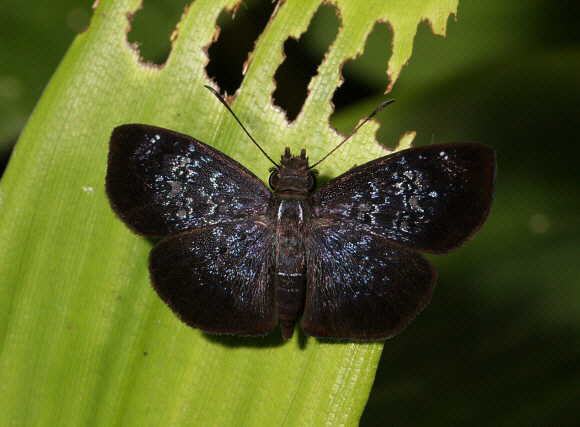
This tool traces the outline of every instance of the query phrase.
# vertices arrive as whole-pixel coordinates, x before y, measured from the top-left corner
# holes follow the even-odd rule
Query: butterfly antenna
[[[272,159],[261,147],[246,129],[244,126],[220,94],[214,89],[208,85],[204,85],[207,89],[211,91],[226,108],[232,115],[252,141],[264,155],[267,159],[277,167],[280,166],[275,162]]]
[[[333,149],[317,162],[308,168],[312,169],[319,164],[328,157],[339,148],[351,137],[369,120],[375,116],[379,112],[388,105],[396,101],[394,100],[388,100],[383,103],[376,108],[369,116],[365,118],[363,122],[359,125],[350,133]]]

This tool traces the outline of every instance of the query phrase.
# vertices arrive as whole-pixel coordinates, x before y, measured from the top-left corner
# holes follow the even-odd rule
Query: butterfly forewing
[[[114,209],[127,225],[137,233],[150,236],[163,236],[189,229],[265,213],[271,193],[257,177],[232,159],[192,137],[162,128],[139,124],[129,124],[115,128],[111,137],[106,185],[107,194]]]
[[[362,225],[371,232],[411,247],[431,252],[440,253],[446,252],[458,246],[470,237],[481,225],[488,214],[492,199],[495,173],[495,155],[491,148],[477,143],[450,143],[418,147],[398,152],[357,167],[330,181],[312,197],[318,217],[330,217],[338,221],[352,222]]]
[[[302,329],[310,335],[347,340],[365,340],[386,339],[403,329],[430,300],[435,282],[435,272],[430,262],[417,252],[401,245],[370,233],[362,227],[352,223],[330,223],[320,219],[315,224],[306,242],[307,252],[307,286],[305,305],[301,323]]]
[[[208,332],[241,335],[263,335],[268,333],[278,324],[274,306],[274,289],[272,285],[272,233],[268,231],[262,222],[258,219],[249,219],[200,228],[163,239],[152,251],[150,257],[150,270],[153,284],[159,295],[185,323]]]

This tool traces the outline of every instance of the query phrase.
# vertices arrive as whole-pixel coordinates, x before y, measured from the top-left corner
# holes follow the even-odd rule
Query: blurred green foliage
[[[75,35],[87,26],[92,13],[90,1],[63,0],[58,2],[41,2],[33,0],[4,0],[0,8],[0,156],[6,153],[14,143],[49,79],[59,63]]]
[[[386,343],[371,396],[360,424],[365,425],[576,425],[580,420],[577,398],[580,393],[580,239],[578,113],[580,106],[580,42],[572,2],[496,0],[488,2],[460,2],[457,20],[449,22],[447,38],[435,37],[423,23],[415,40],[413,56],[390,94],[398,102],[377,117],[383,124],[379,134],[387,146],[406,130],[417,130],[417,143],[472,140],[492,145],[499,155],[496,199],[488,222],[471,242],[455,254],[433,258],[439,270],[438,286],[431,304],[403,333]],[[57,3],[4,1],[0,21],[0,150],[8,151],[74,35],[89,21],[91,2],[64,0]],[[332,124],[345,131],[381,100],[387,81],[384,73],[387,57],[379,48],[392,37],[387,26],[380,24],[373,36],[379,41],[377,53],[348,66],[348,80],[360,91],[377,93],[337,111]],[[173,26],[176,16],[162,13],[148,25],[154,26],[136,36],[146,56],[164,58],[166,48],[157,36]]]

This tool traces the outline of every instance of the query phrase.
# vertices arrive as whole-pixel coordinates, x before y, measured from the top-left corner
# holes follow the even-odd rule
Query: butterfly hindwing
[[[261,221],[248,219],[199,228],[163,239],[151,252],[149,264],[153,285],[159,295],[183,321],[193,327],[210,333],[242,335],[263,335],[269,333],[277,323],[272,282],[272,235]]]
[[[338,221],[358,223],[374,233],[405,245],[429,252],[440,253],[446,252],[458,246],[469,238],[481,225],[487,216],[493,195],[495,171],[495,155],[493,149],[477,143],[446,143],[419,147],[401,151],[359,166],[328,182],[313,196],[317,217],[331,216]]]
[[[271,194],[262,181],[234,160],[192,137],[166,129],[142,124],[128,124],[115,128],[111,137],[106,184],[106,188],[112,207],[126,224],[137,233],[149,236],[163,236],[193,228],[265,213]]]
[[[431,264],[418,252],[368,232],[364,228],[351,224],[340,224],[318,220],[307,239],[307,283],[305,305],[301,323],[302,329],[311,336],[360,341],[385,339],[400,331],[420,312],[430,299],[435,284],[435,272]]]

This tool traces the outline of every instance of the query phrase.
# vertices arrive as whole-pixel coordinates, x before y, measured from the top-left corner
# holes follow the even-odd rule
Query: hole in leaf
[[[217,40],[211,44],[208,50],[209,61],[206,67],[206,71],[209,77],[220,87],[221,91],[230,94],[234,94],[241,84],[244,73],[244,65],[259,36],[263,31],[273,13],[277,3],[270,0],[244,0],[233,12],[222,11],[217,21],[220,31]]]
[[[6,168],[14,146],[16,142],[16,138],[13,140],[9,140],[9,142],[5,144],[4,148],[0,148],[0,177],[1,179]],[[0,190],[0,206],[2,201],[2,194]]]
[[[347,133],[353,130],[359,120],[363,118],[350,115],[346,118],[340,111],[344,106],[355,104],[366,98],[383,93],[388,83],[386,72],[388,60],[391,55],[391,48],[392,32],[389,26],[383,23],[377,23],[367,38],[363,54],[356,58],[345,62],[342,71],[344,82],[336,91],[332,99],[335,108],[330,118],[330,125],[342,133]],[[369,106],[368,115],[376,106]]]
[[[171,51],[171,38],[174,31],[188,2],[183,0],[144,0],[142,9],[136,11],[131,22],[131,27],[127,37],[129,43],[136,47],[143,62],[161,65],[165,63]]]
[[[275,73],[276,89],[273,94],[274,104],[280,107],[284,110],[289,121],[294,121],[302,108],[308,93],[308,85],[313,76],[315,76],[325,54],[337,35],[340,23],[336,8],[330,5],[321,5],[314,15],[307,30],[299,39],[289,38],[284,44],[284,53],[286,57]]]

